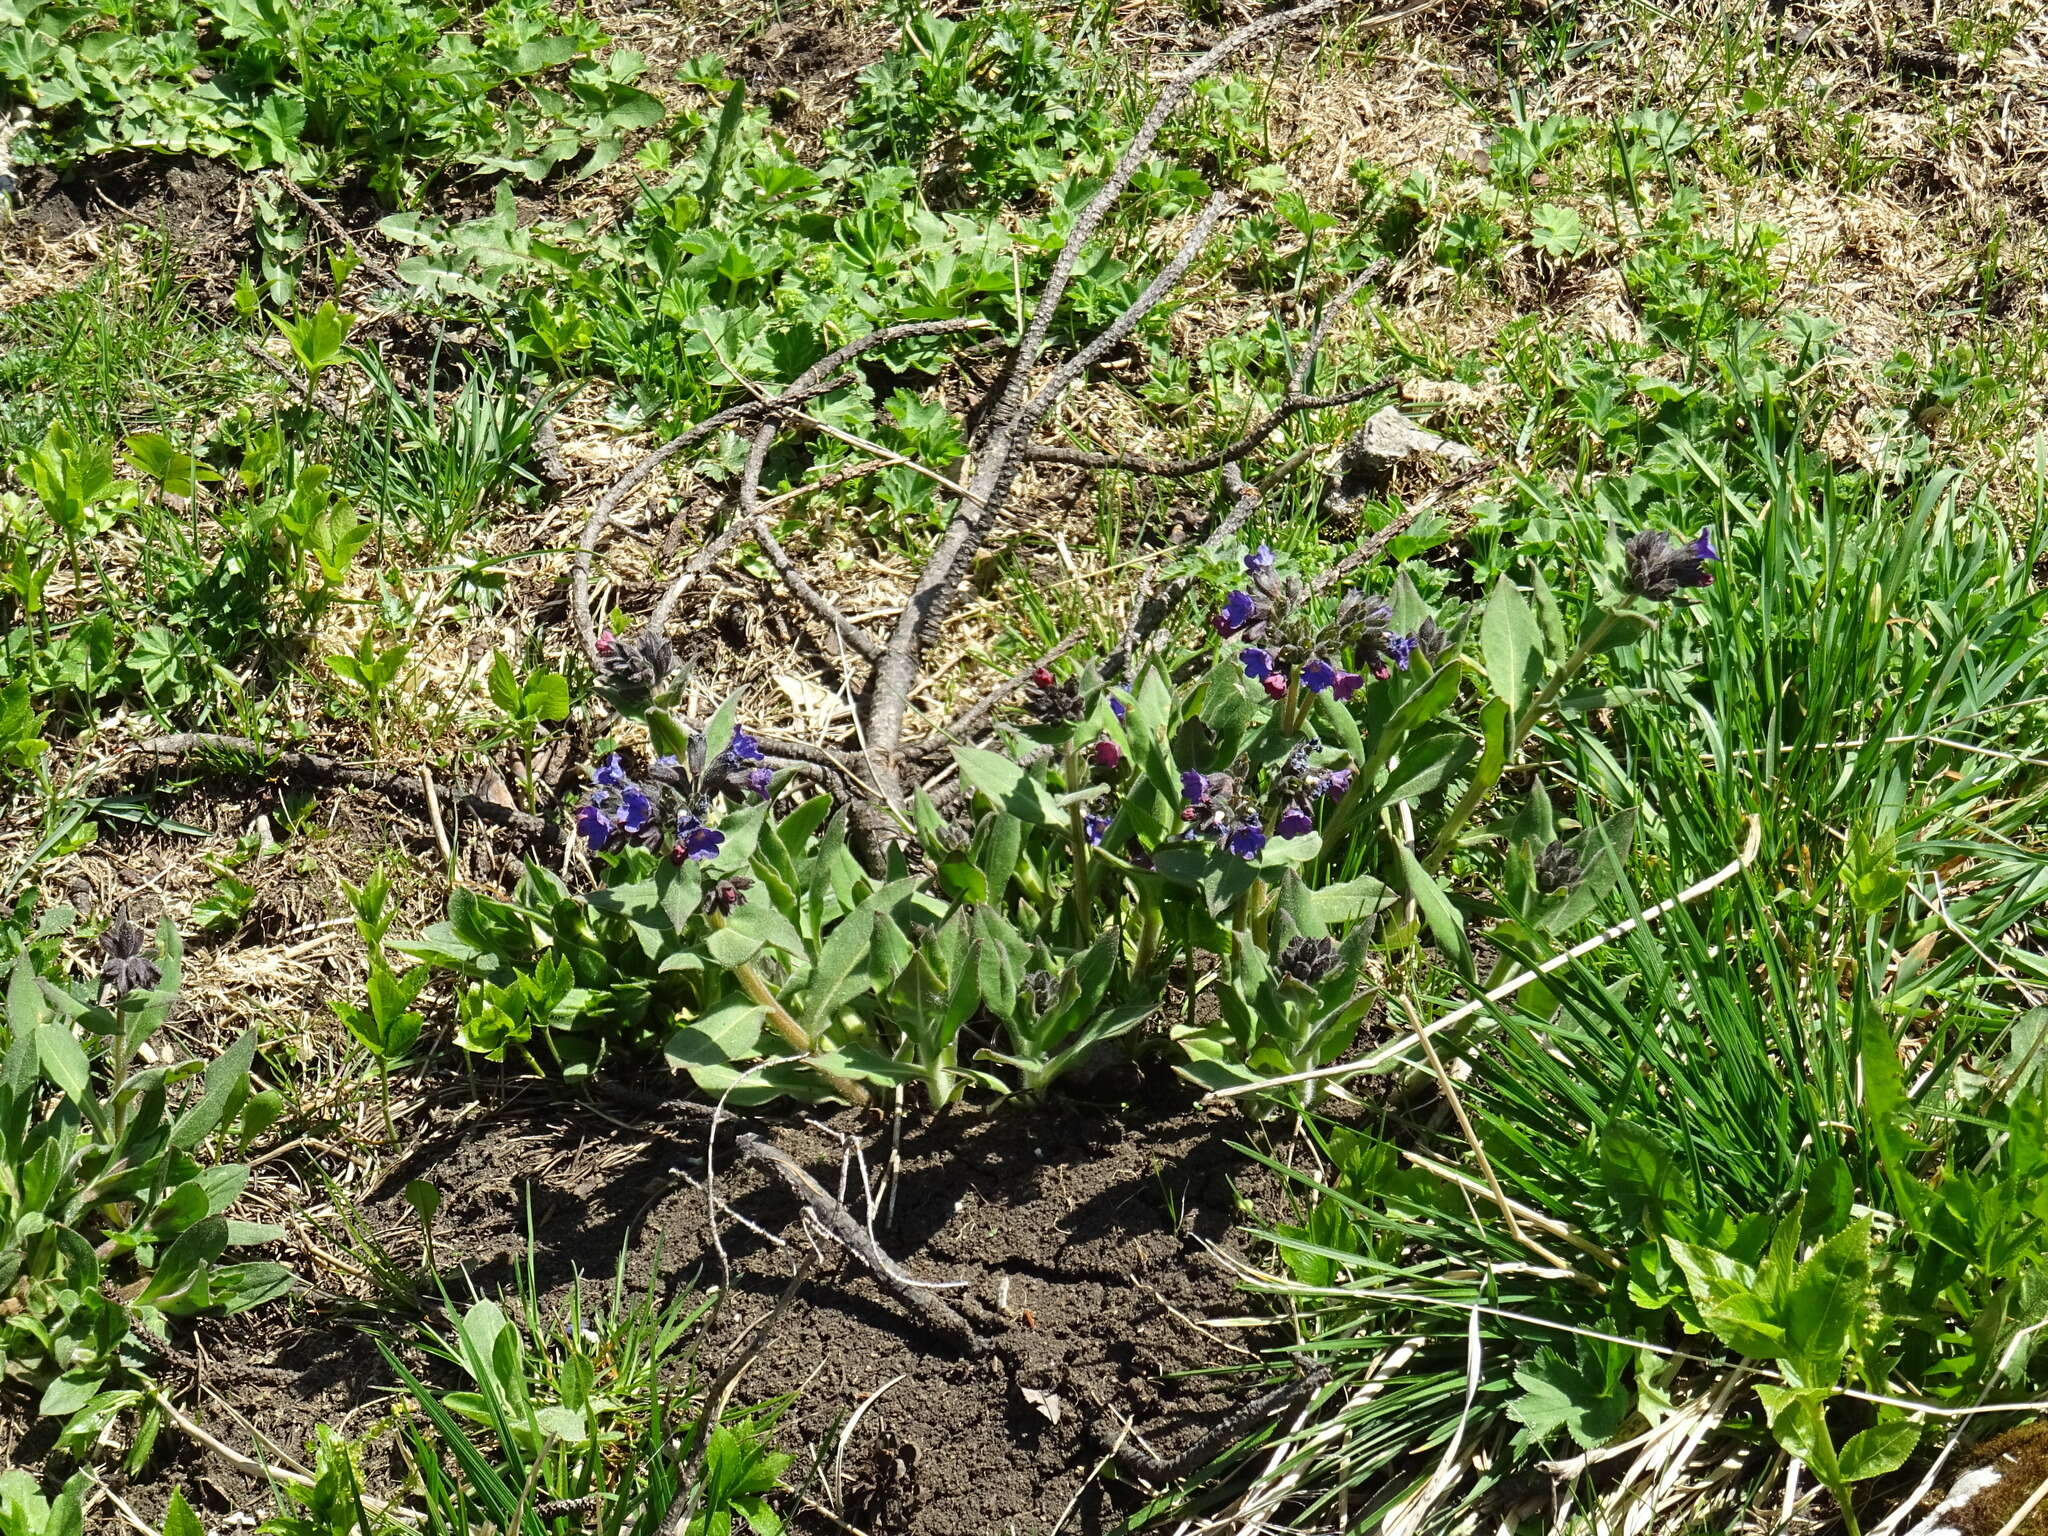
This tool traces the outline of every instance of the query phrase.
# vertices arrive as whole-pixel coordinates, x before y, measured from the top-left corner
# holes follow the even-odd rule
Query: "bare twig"
[[[233,758],[250,760],[241,770],[253,775],[303,780],[371,790],[416,813],[431,815],[423,785],[432,782],[424,771],[381,770],[356,766],[322,754],[271,748],[245,737],[210,733],[183,733],[147,739],[131,749],[134,753],[161,760],[210,759]],[[484,822],[513,831],[536,843],[552,846],[563,841],[560,829],[553,823],[475,794],[455,794],[445,786],[435,785],[439,798]]]

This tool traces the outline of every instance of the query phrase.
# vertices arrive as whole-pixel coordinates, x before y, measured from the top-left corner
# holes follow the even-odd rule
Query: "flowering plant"
[[[1418,961],[1425,938],[1440,962],[1471,976],[1470,919],[1491,920],[1498,948],[1528,954],[1593,916],[1618,875],[1633,822],[1588,820],[1569,838],[1540,782],[1517,813],[1474,826],[1532,729],[1571,704],[1564,688],[1597,655],[1645,634],[1653,608],[1711,580],[1712,543],[1649,534],[1616,546],[1613,575],[1568,646],[1560,606],[1539,575],[1525,591],[1504,578],[1478,608],[1436,614],[1407,579],[1326,599],[1260,545],[1193,650],[1151,655],[1122,687],[1086,667],[1064,679],[1041,667],[1030,679],[1008,751],[956,746],[957,785],[911,798],[910,833],[871,869],[853,855],[847,813],[824,796],[778,807],[783,781],[728,705],[695,733],[658,705],[644,712],[654,745],[643,767],[616,753],[597,765],[573,821],[602,883],[582,895],[535,866],[509,904],[463,894],[417,953],[469,979],[459,998],[462,1043],[495,1056],[544,1040],[564,1070],[588,1072],[611,1043],[655,1045],[706,1089],[752,1099],[780,1092],[865,1099],[871,1085],[918,1082],[935,1108],[971,1089],[1041,1093],[1162,1014],[1181,1071],[1211,1087],[1318,1066],[1346,1050],[1373,1015],[1386,972]]]

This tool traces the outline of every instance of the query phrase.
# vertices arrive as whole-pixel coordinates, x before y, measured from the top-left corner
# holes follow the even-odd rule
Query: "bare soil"
[[[879,1198],[873,1227],[886,1249],[918,1278],[966,1282],[948,1296],[1008,1324],[980,1359],[923,1326],[838,1249],[819,1238],[821,1263],[740,1381],[735,1404],[791,1395],[776,1432],[800,1494],[776,1501],[792,1531],[904,1536],[1105,1531],[1142,1500],[1144,1490],[1104,1461],[1103,1442],[1129,1426],[1150,1450],[1170,1457],[1262,1388],[1252,1351],[1286,1342],[1279,1323],[1215,1328],[1254,1309],[1206,1251],[1274,1193],[1262,1169],[1230,1144],[1247,1130],[1237,1116],[1196,1107],[1175,1079],[1128,1083],[1138,1102],[1122,1109],[1071,1102],[905,1121],[895,1199]],[[809,1244],[794,1197],[756,1168],[715,1171],[716,1194],[757,1231],[722,1213],[714,1242],[701,1182],[704,1148],[693,1121],[527,1085],[490,1107],[466,1103],[469,1085],[450,1083],[441,1108],[418,1118],[411,1152],[391,1164],[362,1204],[368,1223],[393,1258],[418,1259],[417,1222],[401,1196],[407,1180],[425,1179],[443,1191],[436,1257],[451,1295],[508,1293],[528,1256],[547,1306],[560,1306],[579,1275],[606,1288],[621,1266],[630,1291],[720,1288],[723,1297],[695,1336],[698,1380],[719,1371],[747,1331],[775,1305]],[[223,1435],[299,1449],[322,1421],[359,1443],[375,1439],[390,1378],[371,1337],[377,1319],[355,1299],[312,1291],[294,1310],[202,1325],[194,1342],[210,1420]],[[843,1111],[826,1120],[786,1120],[766,1129],[865,1216],[861,1162],[879,1194],[890,1152],[883,1116]],[[167,1436],[156,1468],[129,1501],[147,1512],[181,1484],[206,1517],[264,1508],[268,1490]],[[365,1472],[395,1493],[393,1458],[373,1449]]]

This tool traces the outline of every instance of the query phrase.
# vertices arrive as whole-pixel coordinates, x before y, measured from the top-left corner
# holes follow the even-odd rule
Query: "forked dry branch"
[[[741,539],[752,539],[799,603],[866,669],[850,738],[831,742],[763,741],[771,761],[800,766],[856,806],[856,831],[871,856],[907,816],[912,789],[933,769],[938,748],[981,728],[1009,690],[1001,687],[936,731],[909,737],[910,708],[925,656],[983,546],[1000,526],[1024,467],[1039,463],[1180,480],[1222,470],[1232,491],[1243,487],[1236,468],[1295,416],[1357,403],[1392,387],[1384,378],[1329,393],[1310,393],[1310,382],[1334,318],[1381,269],[1378,265],[1358,275],[1321,307],[1279,403],[1227,445],[1204,455],[1166,461],[1035,442],[1035,433],[1067,391],[1174,294],[1234,203],[1226,193],[1211,197],[1182,237],[1174,254],[1124,311],[1057,365],[1046,366],[1051,332],[1083,251],[1150,152],[1161,130],[1201,80],[1262,40],[1347,8],[1354,0],[1311,0],[1238,27],[1169,80],[1098,190],[1078,214],[1034,302],[1024,334],[966,416],[975,424],[964,483],[922,471],[954,493],[948,519],[884,636],[856,623],[801,570],[762,516],[762,480],[769,454],[783,438],[818,428],[799,407],[840,383],[858,359],[894,342],[981,330],[976,318],[885,327],[840,347],[773,396],[749,385],[755,396],[693,425],[623,475],[589,512],[571,577],[571,612],[587,657],[602,670],[605,659],[591,599],[593,561],[618,509],[664,462],[724,429],[748,426],[752,439],[724,526],[677,572],[649,615],[645,634],[661,637],[680,594]],[[1183,588],[1172,586],[1143,600],[1109,662],[1120,673],[1168,614]],[[1383,27],[1431,8],[1436,0],[1421,1],[1354,21],[1356,27]],[[1241,526],[1250,498],[1240,497],[1215,537]]]

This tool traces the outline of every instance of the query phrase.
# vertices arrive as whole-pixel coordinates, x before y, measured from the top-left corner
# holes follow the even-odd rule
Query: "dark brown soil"
[[[1184,1091],[1154,1085],[1155,1103],[1119,1112],[1060,1104],[905,1123],[899,1197],[874,1220],[882,1245],[919,1278],[965,1281],[963,1310],[1007,1318],[991,1354],[978,1358],[918,1323],[855,1262],[820,1238],[821,1263],[741,1381],[735,1403],[793,1395],[777,1431],[803,1495],[777,1501],[793,1532],[835,1532],[833,1514],[872,1536],[948,1536],[976,1532],[1099,1532],[1139,1502],[1141,1490],[1113,1469],[1098,1476],[1097,1425],[1113,1437],[1127,1415],[1152,1451],[1171,1456],[1262,1387],[1258,1375],[1188,1375],[1251,1365],[1254,1347],[1285,1342],[1280,1326],[1217,1330],[1202,1325],[1256,1310],[1202,1247],[1228,1241],[1247,1200],[1263,1204],[1269,1181],[1229,1142],[1246,1134],[1241,1118],[1191,1106]],[[558,1301],[578,1274],[607,1286],[623,1260],[629,1289],[714,1288],[721,1282],[702,1191],[670,1177],[672,1168],[703,1174],[702,1134],[662,1112],[587,1106],[539,1091],[481,1112],[450,1086],[447,1109],[369,1194],[364,1213],[394,1257],[417,1258],[416,1222],[400,1193],[409,1179],[426,1179],[444,1192],[437,1255],[452,1296],[508,1292],[529,1251],[542,1294]],[[326,1308],[202,1327],[209,1387],[271,1443],[297,1450],[323,1420],[356,1440],[375,1429],[389,1374],[366,1335]],[[736,1342],[777,1300],[808,1243],[793,1196],[753,1167],[719,1168],[716,1192],[782,1247],[727,1217],[719,1222],[731,1286],[696,1338],[699,1380],[722,1368]],[[824,1121],[780,1122],[773,1132],[821,1181],[865,1217],[860,1170],[843,1148],[858,1139],[877,1183],[888,1159],[885,1121],[848,1111]],[[218,1511],[256,1508],[262,1489],[180,1449],[166,1475]],[[679,1126],[680,1141],[618,1123]],[[841,1449],[849,1415],[872,1400]],[[371,1480],[395,1469],[373,1452]]]

